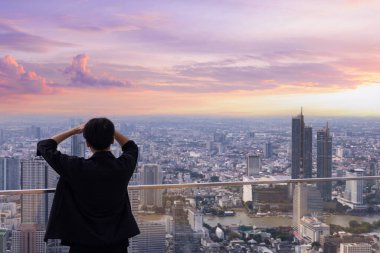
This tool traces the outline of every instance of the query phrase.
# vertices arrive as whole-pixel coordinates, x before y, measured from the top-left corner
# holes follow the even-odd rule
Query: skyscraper
[[[270,142],[268,142],[264,144],[263,153],[265,158],[271,158],[273,154],[272,143]]]
[[[12,230],[12,252],[17,253],[43,253],[47,252],[46,245],[43,239],[44,239],[45,232],[43,226],[34,224],[21,224],[17,230]]]
[[[312,127],[305,126],[303,113],[301,108],[301,114],[297,116],[292,118],[292,168],[291,175],[292,179],[303,178],[311,178],[312,174]]]
[[[4,139],[4,133],[3,129],[0,129],[0,145],[2,145],[3,144],[5,140]]]
[[[293,226],[298,229],[300,222],[301,218],[306,215],[313,215],[317,213],[321,213],[323,209],[323,201],[321,195],[319,191],[315,186],[299,183],[298,182],[295,186],[293,197]]]
[[[71,137],[71,155],[75,156],[84,157],[85,157],[85,147],[86,149],[85,141],[82,135],[80,134],[76,134]]]
[[[259,155],[253,155],[251,154],[247,156],[247,167],[246,174],[249,178],[251,176],[258,177],[259,175],[260,170],[261,172],[261,159]]]
[[[137,223],[140,225],[142,221],[138,212],[139,211],[140,199],[140,190],[132,190],[128,189],[128,193],[130,201],[131,207],[131,209]],[[130,238],[129,243],[128,252],[135,253],[139,253],[139,247],[138,241],[139,243],[139,237],[143,237],[142,236],[141,232],[140,234],[134,237]],[[140,173],[135,172],[129,182],[129,185],[136,185],[140,184]]]
[[[15,190],[20,189],[20,161],[18,158],[10,157],[0,157],[0,189],[3,190]]]
[[[363,205],[363,198],[364,184],[363,180],[350,180],[346,181],[346,186],[345,190],[344,195],[345,200],[352,204],[353,209],[354,209],[359,206]],[[347,172],[347,177],[359,177],[363,176],[364,171],[360,169],[355,169],[354,172],[348,173]]]
[[[146,221],[139,224],[139,227],[141,234],[136,236],[137,238],[138,252],[147,252],[164,253],[166,252],[165,237],[166,236],[165,225],[163,222],[157,221]]]
[[[317,178],[330,178],[332,175],[332,138],[327,124],[325,128],[317,131]],[[332,187],[331,182],[321,182],[323,183],[318,183],[318,187],[324,200],[331,200]]]
[[[27,129],[27,132],[28,136],[29,136],[36,139],[40,139],[41,137],[41,128],[37,126],[31,126],[31,127]]]
[[[0,190],[5,190],[6,188],[6,158],[2,157],[0,157]]]
[[[377,176],[379,174],[378,167],[378,162],[376,158],[371,158],[369,162],[369,172],[370,176]]]
[[[39,158],[35,158],[33,159],[27,159],[21,160],[21,189],[42,189],[51,188],[55,187],[58,179],[58,175],[43,159]],[[49,193],[45,194],[25,194],[21,196],[21,223],[36,224],[45,225],[47,222],[53,198],[53,193]]]
[[[165,244],[165,234],[166,236],[165,228],[165,224],[161,222],[144,221],[138,212],[139,208],[140,200],[140,190],[128,190],[131,206],[132,211],[134,215],[136,222],[139,224],[140,234],[134,237],[130,238],[129,243],[128,252],[134,253],[145,252],[160,252],[164,253],[166,245]],[[134,173],[128,185],[138,185],[140,181],[140,173]]]
[[[163,179],[163,177],[161,169],[159,165],[155,164],[144,164],[141,170],[141,184],[144,185],[148,185],[161,184]],[[155,206],[158,207],[162,207],[162,198],[163,190],[161,189],[146,189],[141,191],[141,204],[145,206],[151,207]]]
[[[10,231],[6,229],[2,228],[0,228],[0,252],[7,252],[7,243]]]
[[[200,238],[200,234],[193,231],[188,220],[188,216],[185,207],[184,203],[181,201],[174,201],[174,205],[172,209],[173,211],[174,233],[174,253],[180,253],[184,252],[193,253],[199,252],[199,248],[201,239]]]

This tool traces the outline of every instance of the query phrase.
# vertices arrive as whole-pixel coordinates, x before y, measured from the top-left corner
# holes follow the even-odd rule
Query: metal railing
[[[180,184],[168,184],[146,185],[132,185],[128,186],[129,190],[158,189],[171,189],[175,188],[179,189],[186,188],[199,188],[229,186],[259,185],[270,184],[285,184],[308,183],[312,183],[338,181],[363,180],[380,180],[380,176],[363,176],[361,177],[344,177],[322,178],[312,178],[296,179],[274,180],[263,180],[261,179],[250,181],[219,182],[192,183]],[[0,195],[6,195],[29,194],[54,193],[56,188],[49,188],[47,189],[33,189],[11,190],[1,190]]]

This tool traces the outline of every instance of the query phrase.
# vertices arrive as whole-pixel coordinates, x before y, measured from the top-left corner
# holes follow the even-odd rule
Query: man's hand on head
[[[81,124],[77,126],[65,131],[58,134],[50,138],[57,142],[57,144],[61,143],[61,142],[70,137],[73,135],[77,134],[81,134],[83,131],[85,124]]]
[[[83,128],[84,130],[85,123],[83,123],[77,126],[72,128],[74,134],[79,134],[83,133]]]

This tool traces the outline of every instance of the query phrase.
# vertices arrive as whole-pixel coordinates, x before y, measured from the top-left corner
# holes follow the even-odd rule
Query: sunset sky
[[[380,116],[380,1],[329,0],[315,1],[293,0],[278,1],[232,0],[168,0],[108,1],[89,0],[41,1],[1,0],[0,6],[0,116],[44,115],[85,116],[92,115],[212,115],[241,116],[260,115],[296,115],[302,105],[307,115],[331,115]]]

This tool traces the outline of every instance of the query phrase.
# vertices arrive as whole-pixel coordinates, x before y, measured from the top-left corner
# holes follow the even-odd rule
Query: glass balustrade
[[[344,178],[285,180],[280,177],[273,176],[250,181],[234,182],[194,183],[151,185],[129,185],[129,194],[132,208],[142,233],[130,240],[129,252],[268,252],[338,252],[348,244],[369,252],[380,252],[378,242],[380,235],[380,177],[361,177],[353,176]],[[43,241],[46,224],[54,194],[54,189],[24,189],[26,190],[0,191],[0,211],[1,217],[0,244],[2,252],[29,252],[68,252],[69,248],[61,246],[59,241],[51,240],[46,245]]]

